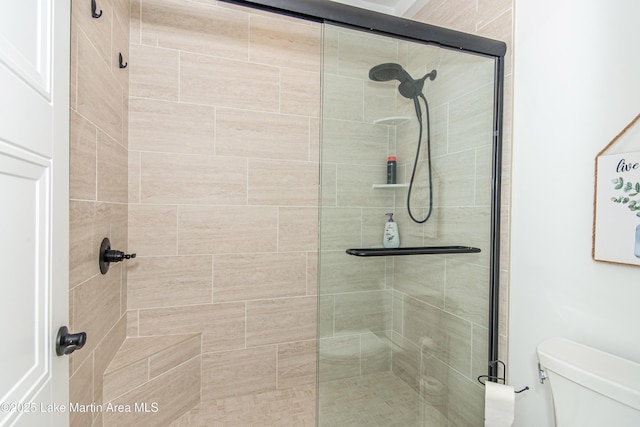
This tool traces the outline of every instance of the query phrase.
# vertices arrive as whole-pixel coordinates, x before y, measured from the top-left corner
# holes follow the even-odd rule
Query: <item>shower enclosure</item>
[[[319,393],[318,420],[320,426],[483,426],[483,390],[476,377],[487,374],[488,362],[493,232],[492,223],[495,140],[495,59],[488,57],[325,24],[322,93],[321,186],[319,293]],[[437,70],[437,79],[426,79],[422,92],[426,100],[416,109],[414,100],[397,90],[403,79],[386,82],[371,81],[369,71],[382,63],[398,64],[410,75],[419,78]],[[399,226],[400,249],[383,249],[383,230],[386,214],[392,212]],[[397,157],[397,184],[386,185],[386,157]],[[413,221],[407,210],[410,183],[412,188],[410,199]],[[418,117],[422,113],[422,133]],[[420,134],[422,149],[417,150]]]
[[[318,355],[317,426],[483,426],[484,392],[478,376],[500,376],[497,344],[501,138],[504,43],[320,0],[263,0],[233,2],[323,22],[322,114],[321,118],[318,295]],[[383,248],[383,228],[390,212],[399,226],[400,248]],[[397,157],[397,183],[386,184],[386,163],[389,156]]]

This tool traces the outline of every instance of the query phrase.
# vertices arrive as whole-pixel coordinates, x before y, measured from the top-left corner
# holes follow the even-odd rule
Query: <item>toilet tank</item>
[[[557,427],[600,427],[604,426],[627,427],[640,427],[640,364],[563,338],[551,338],[538,345],[537,352],[540,366],[546,373],[551,390]]]

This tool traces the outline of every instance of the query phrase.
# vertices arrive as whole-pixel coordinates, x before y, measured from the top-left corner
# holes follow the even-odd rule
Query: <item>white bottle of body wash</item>
[[[393,219],[393,213],[387,213],[389,220],[385,223],[383,239],[383,246],[386,248],[398,248],[400,245],[400,240],[398,228],[397,223]]]

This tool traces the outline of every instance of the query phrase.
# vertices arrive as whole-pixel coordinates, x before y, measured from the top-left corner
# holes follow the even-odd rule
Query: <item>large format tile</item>
[[[316,118],[320,116],[321,92],[320,73],[317,71],[308,71],[289,69],[285,68],[281,70],[281,105],[280,109],[281,113],[308,116]]]
[[[140,163],[141,153],[136,151],[131,151],[130,149],[128,159],[128,200],[130,204],[140,203]]]
[[[69,377],[69,402],[90,406],[93,402],[93,358],[89,358]],[[91,425],[93,413],[89,412],[72,411],[69,415],[70,420],[69,427],[78,427]]]
[[[116,354],[122,344],[126,338],[126,334],[127,320],[126,316],[121,316],[118,322],[99,343],[94,353],[94,402],[103,402],[103,382],[104,376],[109,364]]]
[[[103,381],[103,399],[108,402],[146,383],[149,378],[149,364],[147,359],[142,359],[118,370],[111,372],[106,372]]]
[[[320,67],[321,49],[321,27],[317,25],[309,25],[266,16],[251,15],[250,19],[249,56],[250,61],[288,68],[318,72]]]
[[[342,250],[335,251],[322,251],[320,254],[320,268],[321,286],[319,290],[321,295],[339,293],[344,293],[357,291],[378,290],[385,289],[386,284],[385,277],[385,264],[383,258],[364,258],[348,255]]]
[[[315,251],[307,252],[307,284],[306,282],[307,290],[307,295],[318,295],[318,253]]]
[[[173,255],[177,255],[177,207],[169,205],[143,205],[129,204],[129,247],[131,251],[142,256],[150,256]]]
[[[476,205],[476,170],[479,166],[476,157],[477,155],[475,150],[465,150],[467,151],[458,152],[444,156],[433,158],[433,185],[437,192],[434,200],[437,206],[469,206]],[[484,161],[490,165],[491,161],[490,157],[485,157]],[[483,205],[489,205],[488,198]],[[489,188],[488,182],[484,182],[486,187]]]
[[[200,354],[199,346],[200,342],[200,334],[184,334],[182,335],[172,335],[147,337],[127,338],[120,348],[118,352],[109,365],[105,372],[110,373],[115,372],[132,365],[143,360],[147,361],[149,370],[148,374],[151,379],[167,371],[173,367]],[[177,353],[183,353],[179,356]]]
[[[363,81],[359,79],[328,74],[323,77],[323,92],[322,94],[324,107],[322,111],[323,118],[328,119],[346,120],[352,122],[360,122],[363,120],[364,104],[364,92]]]
[[[104,411],[104,424],[110,426],[155,425],[167,425],[200,403],[201,374],[201,357],[195,357],[172,370],[119,397],[112,401],[113,405],[130,405],[130,412]],[[147,406],[135,411],[135,405],[146,404]],[[153,403],[157,404],[157,411],[153,411]]]
[[[156,0],[152,2],[142,1],[142,13],[141,27],[143,40],[147,43],[156,42],[159,47],[178,49],[210,55],[241,59],[247,60],[248,56],[248,45],[249,27],[248,14],[203,3],[178,0]]]
[[[318,408],[319,410],[318,427],[345,426],[392,427],[422,426],[437,427],[448,427],[446,420],[433,413],[433,408],[425,405],[416,392],[399,378],[389,371],[335,380],[320,384]]]
[[[358,208],[337,208],[329,207],[321,209],[320,216],[321,231],[320,232],[320,248],[322,251],[333,250],[340,250],[344,251],[348,248],[357,248],[362,247],[362,210]]]
[[[335,299],[333,295],[328,295],[324,296],[319,296],[318,313],[318,336],[322,338],[331,337],[334,335],[334,303]]]
[[[269,300],[251,301],[247,302],[247,326],[246,330],[247,336],[246,346],[259,346],[271,344],[308,340],[315,338],[316,330],[317,297],[302,297],[300,298],[286,298]]]
[[[203,354],[202,379],[202,402],[209,402],[216,399],[221,399],[233,396],[238,396],[276,389],[276,365],[277,351],[276,345],[225,352],[209,353]]]
[[[170,346],[157,353],[149,357],[149,374],[150,378],[154,378],[169,371],[185,360],[201,355],[202,351],[201,346],[201,334],[194,334],[190,337],[182,341],[176,346]]]
[[[120,85],[124,89],[126,97],[128,95],[129,81],[129,75],[130,69],[128,65],[131,60],[129,42],[130,33],[129,18],[129,1],[117,0],[113,2],[114,10],[110,60],[109,64],[114,74]],[[127,66],[120,68],[120,54],[122,57],[122,63]]]
[[[109,271],[108,275],[98,275],[75,288],[73,294],[73,324],[69,329],[86,332],[88,338],[82,352],[77,356],[81,360],[91,356],[92,352],[120,317],[120,277],[118,268]],[[78,363],[78,360],[74,359],[74,363]]]
[[[69,271],[69,284],[71,288],[100,273],[98,262],[100,245],[103,238],[109,236],[111,217],[111,204],[99,203],[91,201],[81,201],[71,200],[69,206],[69,256],[70,260]]]
[[[390,212],[392,211],[391,207],[394,203],[395,192],[388,189],[373,189],[372,184],[386,184],[386,156],[380,159],[379,165],[372,166],[366,165],[363,166],[350,164],[346,165],[339,164],[337,168],[337,202],[339,206],[360,207],[385,207]]]
[[[471,323],[451,314],[409,297],[404,298],[404,316],[403,335],[417,346],[428,346],[432,355],[460,372],[470,375],[471,369]]]
[[[437,257],[403,257],[399,257],[395,260],[394,271],[394,279],[393,284],[396,291],[404,293],[417,299],[423,301],[440,308],[444,308],[445,296],[445,259]]]
[[[130,149],[135,150],[187,154],[213,154],[215,122],[215,109],[211,107],[156,100],[131,98],[130,103]]]
[[[391,372],[415,390],[419,390],[421,371],[421,365],[425,356],[428,357],[428,351],[424,346],[420,347],[417,346],[409,340],[405,338],[400,334],[393,332],[392,338],[393,340],[392,365]]]
[[[322,134],[322,162],[328,162],[377,166],[386,164],[388,152],[388,131],[386,127],[367,123],[350,122],[336,119],[327,119],[323,121]]]
[[[484,327],[488,327],[489,309],[489,267],[455,262],[447,259],[447,264],[445,300],[446,310],[466,320]]]
[[[112,23],[114,18],[113,11],[113,6],[110,1],[100,4],[99,10],[103,10],[100,19],[93,19],[91,12],[91,1],[73,1],[72,16],[74,20],[76,20],[80,27],[82,32],[94,46],[100,57],[105,64],[109,64],[111,55],[111,45]]]
[[[197,427],[220,426],[283,426],[316,427],[315,406],[315,385],[305,385],[285,389],[271,390],[204,402],[171,424],[170,427]]]
[[[182,52],[180,56],[180,100],[186,102],[224,107],[274,112],[279,111],[280,73],[278,68],[264,65]]]
[[[140,44],[141,42],[141,3],[142,0],[130,0],[130,40],[131,44]]]
[[[69,169],[70,180],[69,187],[69,197],[73,199],[96,200],[96,193],[97,143],[96,126],[70,109],[70,137],[69,146],[70,150],[69,157],[70,164]]]
[[[491,145],[493,138],[493,95],[494,91],[493,84],[488,84],[468,94],[451,102],[450,107],[449,134],[449,148],[450,152],[455,152],[487,145]]]
[[[396,110],[396,103],[399,101],[397,95],[397,82],[391,82],[387,83],[370,81],[365,81],[364,85],[363,94],[364,121],[369,123],[379,119],[401,115]],[[389,130],[393,130],[395,127],[389,127]]]
[[[340,294],[335,295],[335,331],[336,335],[348,333],[353,333],[353,331],[371,331],[376,332],[389,330],[392,328],[391,317],[391,295],[390,291],[382,290],[380,291],[357,292]]]
[[[278,345],[278,378],[278,389],[297,386],[316,383],[316,360],[317,342],[315,339],[307,341],[287,343]]]
[[[318,196],[318,171],[317,164],[309,162],[250,160],[248,172],[248,204],[253,205],[310,206],[317,206]]]
[[[318,246],[318,207],[280,207],[278,211],[278,249],[281,252],[294,251],[316,251]]]
[[[132,44],[130,47],[130,55],[137,59],[131,63],[129,68],[130,82],[129,88],[131,97],[139,97],[152,98],[166,100],[178,100],[179,94],[179,52],[174,50],[162,49],[150,46],[144,46]]]
[[[338,62],[339,75],[356,78],[362,81],[369,81],[369,71],[372,67],[381,63],[394,63],[398,62],[398,41],[394,39],[370,34],[345,31],[339,33]]]
[[[493,86],[494,76],[494,60],[490,58],[474,55],[456,51],[446,51],[437,67],[438,78],[429,85],[427,95],[430,101],[430,105],[437,106],[457,100],[474,91],[483,86]],[[447,79],[442,77],[447,75]]]
[[[306,253],[297,253],[281,254],[275,253],[273,254],[254,254],[218,255],[214,257],[215,267],[213,277],[213,301],[218,302],[239,301],[256,299],[301,296],[306,296]]]
[[[277,235],[277,208],[269,207],[199,206],[180,206],[178,220],[178,248],[179,254],[205,254],[259,252],[272,252],[276,251]]]
[[[221,108],[216,111],[216,141],[215,154],[221,156],[238,156],[242,157],[272,159],[270,161],[287,160],[302,160],[306,161],[309,157],[309,121],[307,117],[243,110],[236,110]]]
[[[141,153],[141,165],[140,182],[141,202],[152,204],[246,204],[247,180],[246,163],[244,159],[237,158],[206,156],[184,155],[165,153]]]
[[[105,201],[123,203],[127,203],[128,199],[128,156],[127,149],[118,143],[103,132],[98,131],[97,144],[97,194],[98,200]]]
[[[110,231],[109,236],[112,248],[120,250],[128,254],[128,207],[126,203],[110,203],[110,210],[111,214],[110,219]],[[119,265],[124,267],[125,263]],[[100,243],[103,241],[100,238]]]
[[[473,341],[472,345],[473,349],[472,358],[472,368],[471,379],[476,379],[481,375],[488,375],[488,367],[487,358],[489,346],[488,343],[489,334],[488,329],[474,324],[473,327],[472,337]],[[498,353],[501,360],[508,360],[508,354],[502,352],[502,348],[500,348]]]
[[[365,375],[377,372],[389,372],[391,368],[392,354],[392,349],[393,345],[387,332],[381,332],[375,333],[371,332],[367,332],[361,335],[361,369],[362,375]]]
[[[360,348],[361,344],[360,339],[360,335],[352,335],[348,336],[331,338],[324,338],[318,341],[319,351],[318,380],[320,384],[339,378],[345,378],[358,376],[361,374],[360,365]]]
[[[467,427],[473,427],[478,425],[478,421],[483,418],[485,405],[484,390],[482,386],[474,379],[467,378],[461,375],[453,369],[449,369],[448,388],[448,418],[451,425]]]
[[[481,206],[479,207],[465,207],[461,208],[457,207],[437,209],[434,211],[437,216],[437,238],[433,239],[430,244],[437,245],[459,245],[475,247],[481,249],[481,253],[461,254],[456,254],[445,256],[456,261],[472,263],[478,265],[487,265],[490,254],[490,206]]]
[[[127,264],[128,270],[128,308],[133,309],[209,303],[212,301],[212,261],[211,256],[181,256],[177,257],[139,257]]]
[[[245,303],[224,303],[220,304],[210,304],[152,309],[140,309],[139,314],[139,336],[193,333],[202,333],[203,341],[202,347],[204,352],[219,351],[244,348],[245,344]]]
[[[78,35],[78,59],[77,82],[77,111],[92,122],[118,142],[122,142],[123,116],[123,90],[118,81],[112,73],[84,34],[81,31]]]

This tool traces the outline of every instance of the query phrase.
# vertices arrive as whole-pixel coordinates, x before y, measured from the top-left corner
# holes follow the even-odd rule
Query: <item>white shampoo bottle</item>
[[[386,248],[398,248],[400,245],[400,241],[397,223],[393,219],[393,213],[387,213],[389,220],[385,223],[383,241],[383,246]]]

